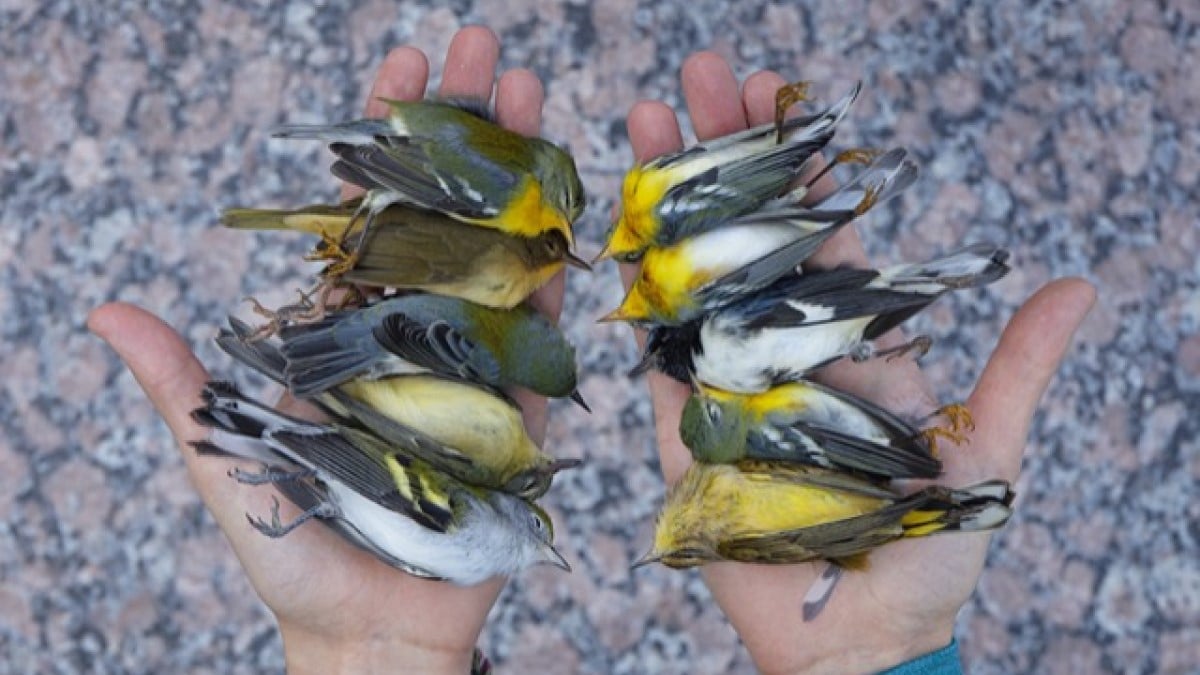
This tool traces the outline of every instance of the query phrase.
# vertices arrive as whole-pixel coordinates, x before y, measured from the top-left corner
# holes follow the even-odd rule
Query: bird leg
[[[340,299],[335,309],[343,309],[351,303],[356,296],[361,299],[361,292],[351,286],[342,283],[336,279],[324,279],[309,291],[297,290],[300,297],[299,302],[285,306],[273,311],[267,308],[254,298],[245,298],[251,303],[253,312],[268,319],[268,323],[258,328],[251,334],[245,338],[248,342],[254,342],[271,337],[285,324],[296,323],[307,323],[323,319],[331,306],[330,297],[335,289],[350,287],[353,292]]]
[[[884,153],[880,149],[858,147],[845,150],[839,153],[814,176],[808,180],[805,187],[810,190],[814,184],[826,175],[836,166],[840,164],[869,164]]]
[[[975,425],[972,414],[965,404],[956,403],[943,406],[934,411],[927,419],[937,416],[943,417],[950,421],[951,429],[955,432],[960,432],[964,430],[970,432],[975,430]]]
[[[314,477],[317,473],[311,469],[304,469],[296,471],[287,471],[275,466],[265,466],[263,471],[255,473],[236,468],[231,470],[227,473],[239,483],[250,485],[257,485],[272,484],[278,482],[300,480]]]
[[[282,524],[279,512],[280,503],[277,497],[272,496],[273,504],[271,510],[271,520],[269,524],[261,518],[253,517],[247,514],[247,519],[253,527],[266,536],[273,538],[279,538],[288,534],[299,526],[315,517],[322,518],[334,517],[338,513],[336,507],[326,502],[321,503],[305,511],[294,520],[286,525]]]
[[[781,86],[776,93],[774,122],[776,130],[776,144],[782,143],[783,137],[783,125],[787,111],[791,106],[808,98],[808,90],[811,83],[806,80]]]
[[[877,352],[876,356],[883,357],[887,357],[887,361],[890,362],[911,352],[915,352],[914,360],[918,360],[928,353],[932,345],[932,340],[929,336],[919,335],[907,343]]]

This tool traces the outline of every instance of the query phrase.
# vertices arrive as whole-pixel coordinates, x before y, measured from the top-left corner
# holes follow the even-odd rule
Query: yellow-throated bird
[[[484,105],[473,101],[428,100],[411,102],[384,99],[389,109],[386,119],[361,119],[333,125],[285,125],[274,132],[275,137],[325,140],[337,158],[330,171],[338,177],[368,191],[361,207],[369,219],[391,203],[402,202],[445,213],[452,218],[523,237],[534,237],[551,232],[560,232],[570,248],[574,243],[572,224],[585,209],[585,194],[571,155],[544,139],[526,137],[496,125]]]
[[[376,214],[374,224],[360,247],[364,223],[354,217],[362,200],[356,199],[338,206],[312,205],[293,210],[229,209],[222,213],[221,224],[234,229],[296,230],[323,237],[312,258],[330,261],[330,275],[350,283],[420,290],[457,297],[488,306],[509,308],[518,304],[562,269],[565,262],[586,267],[586,263],[569,253],[567,241],[559,230],[546,231],[529,237],[512,235],[493,229],[466,224],[431,211],[399,205],[388,206]]]
[[[620,208],[606,245],[597,260],[610,257],[628,261],[636,259],[650,246],[667,246],[710,229],[758,208],[769,199],[779,196],[800,173],[810,158],[827,144],[862,87],[858,83],[841,101],[820,114],[783,121],[764,125],[700,143],[679,152],[661,156],[631,168],[624,180]],[[808,83],[798,83],[780,89],[779,96],[802,92]]]
[[[511,399],[489,388],[438,375],[402,375],[373,380],[353,380],[322,393],[313,400],[338,423],[365,427],[384,439],[412,448],[413,453],[439,470],[474,486],[505,491],[527,499],[537,499],[547,491],[556,472],[579,465],[579,459],[556,459],[541,450],[526,432],[520,409]],[[245,324],[231,317],[231,329],[220,331],[216,343],[233,358],[284,385],[286,360],[275,343],[268,340],[253,340],[253,331]]]
[[[929,347],[929,338],[919,337],[902,347],[876,352],[870,342],[921,310],[948,291],[987,285],[1008,273],[1008,251],[988,244],[976,244],[927,263],[897,265],[879,270],[843,268],[815,271],[786,277],[756,294],[736,301],[680,327],[656,327],[647,340],[646,354],[638,370],[652,366],[697,380],[709,386],[735,392],[757,393],[783,382],[792,381],[821,366],[847,355],[857,360]]]
[[[684,406],[680,424],[680,437],[698,462],[731,463],[746,459],[789,461],[851,472],[869,479],[936,478],[943,469],[932,448],[933,436],[865,399],[808,381],[797,381],[779,385],[759,394],[739,394],[700,385]],[[943,430],[948,435],[957,432],[958,419],[954,419],[955,429]]]
[[[309,397],[357,378],[376,379],[391,375],[421,373],[442,374],[497,388],[520,386],[549,397],[568,397],[587,408],[577,390],[575,351],[558,327],[525,303],[504,311],[453,298],[425,293],[388,298],[357,309],[332,313],[314,322],[286,326],[280,330],[281,351],[286,359],[285,378],[289,390],[298,397]]]
[[[789,565],[823,558],[849,568],[862,567],[869,551],[894,540],[946,532],[991,530],[1006,523],[1013,494],[1006,481],[992,480],[959,490],[936,486],[902,497],[886,489],[846,474],[784,462],[743,461],[736,464],[694,463],[670,491],[657,522],[652,550],[637,563],[659,562],[678,569],[722,560]]]
[[[387,442],[371,433],[336,425],[318,424],[290,418],[241,395],[232,385],[212,381],[202,391],[204,406],[192,412],[195,421],[213,429],[208,440],[191,443],[200,454],[250,459],[264,463],[262,473],[231,472],[239,481],[251,484],[271,484],[303,511],[292,523],[280,523],[277,501],[270,521],[250,517],[251,525],[267,536],[280,538],[314,517],[382,561],[417,576],[445,579],[459,585],[474,585],[494,576],[513,574],[530,565],[548,563],[570,570],[568,564],[553,547],[553,525],[544,510],[508,493],[470,487],[431,467],[399,444]]]
[[[621,320],[646,325],[678,325],[762,289],[780,277],[790,274],[843,226],[876,205],[894,197],[914,182],[919,172],[900,147],[878,156],[870,166],[813,207],[803,207],[792,201],[777,202],[757,212],[738,217],[726,225],[680,241],[670,246],[647,249],[638,275],[619,308],[601,320]]]

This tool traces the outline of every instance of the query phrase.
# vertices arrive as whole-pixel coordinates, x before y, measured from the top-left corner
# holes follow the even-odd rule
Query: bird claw
[[[927,354],[932,346],[932,339],[928,336],[920,335],[905,344],[878,352],[878,356],[886,356],[889,363],[909,353],[914,353],[914,360],[918,360]]]
[[[783,139],[783,125],[787,111],[791,106],[808,98],[808,90],[811,84],[807,80],[781,86],[776,92],[774,121],[776,130],[776,144],[781,143]]]
[[[304,512],[294,520],[286,525],[282,523],[279,511],[280,503],[277,496],[272,495],[271,519],[270,524],[259,517],[254,517],[246,514],[247,519],[251,525],[263,535],[273,538],[279,538],[285,536],[301,525],[315,517],[331,517],[336,515],[336,510],[329,504],[323,502]]]
[[[964,404],[958,403],[943,406],[935,411],[934,415],[941,416],[950,421],[952,431],[958,433],[963,431],[972,432],[975,430],[975,424],[970,410]]]
[[[928,446],[931,454],[934,458],[940,458],[939,446],[938,439],[944,439],[949,441],[958,446],[969,444],[969,439],[965,434],[949,429],[942,427],[931,427],[921,431],[920,434]]]

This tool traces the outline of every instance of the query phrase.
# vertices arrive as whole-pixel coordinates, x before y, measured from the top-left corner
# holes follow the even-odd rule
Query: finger
[[[132,373],[176,438],[181,442],[203,439],[208,433],[191,419],[190,412],[202,404],[200,393],[210,376],[193,354],[190,348],[174,330],[155,316],[137,307],[123,303],[111,303],[99,307],[90,314],[87,321],[87,328],[113,348]]]
[[[423,99],[428,78],[429,64],[424,53],[418,49],[407,46],[392,49],[385,58],[378,71],[365,107],[365,116],[373,118],[384,118],[388,112],[387,104],[380,98],[408,101],[414,101]]]
[[[627,130],[636,162],[642,163],[661,155],[681,149],[683,144],[682,137],[677,118],[673,110],[661,101],[638,101],[631,109],[627,117]]]
[[[109,303],[94,310],[88,318],[88,328],[113,348],[132,373],[181,446],[182,456],[200,496],[231,539],[245,539],[243,514],[247,509],[246,494],[235,481],[228,478],[229,463],[207,461],[182,444],[206,438],[209,432],[191,419],[190,412],[203,404],[199,394],[210,376],[177,332],[154,315],[140,308],[123,303]]]
[[[490,29],[480,26],[470,26],[459,30],[453,38],[447,52],[439,93],[441,98],[463,98],[478,99],[486,103],[491,97],[500,47],[498,38]]]
[[[544,98],[544,90],[540,79],[529,69],[514,69],[505,72],[498,80],[496,98],[496,117],[500,126],[526,136],[532,137],[540,135],[541,113]]]
[[[976,421],[973,439],[978,439],[990,452],[991,469],[1010,479],[1015,479],[1018,473],[1032,418],[1039,401],[1069,348],[1074,334],[1095,302],[1096,289],[1083,279],[1072,278],[1054,281],[1041,289],[1022,306],[1009,322],[968,403]]]
[[[783,77],[774,71],[758,71],[747,78],[742,87],[742,101],[745,118],[749,126],[757,126],[769,123],[774,121],[776,92],[787,83]]]
[[[700,141],[729,134],[747,128],[746,118],[739,92],[738,82],[726,60],[713,52],[703,51],[691,55],[684,63],[681,73],[681,84],[694,130]]]
[[[526,428],[532,438],[540,447],[543,443],[546,432],[548,417],[548,403],[545,397],[524,389],[517,389],[509,392],[521,407]],[[557,323],[561,314],[565,289],[565,272],[560,271],[545,285],[530,296],[529,303],[535,309]]]
[[[429,65],[424,53],[415,48],[405,46],[391,50],[385,58],[378,71],[365,105],[365,116],[369,118],[384,118],[387,114],[387,104],[380,98],[388,98],[398,100],[418,100],[423,97],[428,77]],[[343,201],[353,198],[363,193],[362,188],[343,182],[340,196]]]

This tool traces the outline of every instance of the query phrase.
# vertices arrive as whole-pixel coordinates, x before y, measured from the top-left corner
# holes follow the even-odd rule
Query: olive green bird
[[[757,394],[734,393],[696,383],[696,391],[686,403],[681,416],[680,436],[698,462],[731,463],[745,459],[782,460],[851,472],[870,479],[917,478],[937,478],[943,467],[934,453],[933,440],[938,437],[952,437],[958,430],[959,418],[952,418],[953,428],[922,431],[892,413],[864,399],[805,380],[784,383]]]
[[[524,136],[496,125],[484,103],[468,100],[405,101],[382,99],[389,107],[385,119],[360,119],[332,125],[286,125],[274,130],[277,138],[325,140],[337,158],[330,170],[336,177],[368,191],[358,210],[367,213],[365,227],[369,230],[378,214],[393,203],[404,203],[440,212],[454,219],[519,237],[534,238],[554,231],[562,235],[569,248],[574,246],[573,224],[586,206],[586,197],[573,159],[563,149],[541,138]]]
[[[556,472],[580,465],[580,459],[557,459],[542,451],[527,433],[519,407],[509,398],[494,390],[439,375],[402,375],[375,380],[353,380],[320,394],[312,400],[337,423],[362,427],[391,442],[405,445],[431,466],[473,486],[500,490],[531,500],[545,495]],[[216,343],[228,354],[276,382],[284,384],[286,361],[275,342],[254,339],[251,327],[231,317],[231,329],[222,329]]]
[[[361,198],[337,206],[311,205],[292,210],[276,210],[233,208],[222,212],[221,224],[234,229],[269,230],[293,230],[321,236],[322,241],[309,258],[329,262],[325,277],[355,284],[417,290],[460,298],[491,307],[510,308],[518,304],[551,279],[568,263],[590,270],[587,264],[569,252],[568,241],[560,231],[552,230],[526,237],[507,234],[500,230],[463,223],[438,213],[394,204],[376,213],[373,227],[364,235],[364,223],[355,217],[361,205]]]

